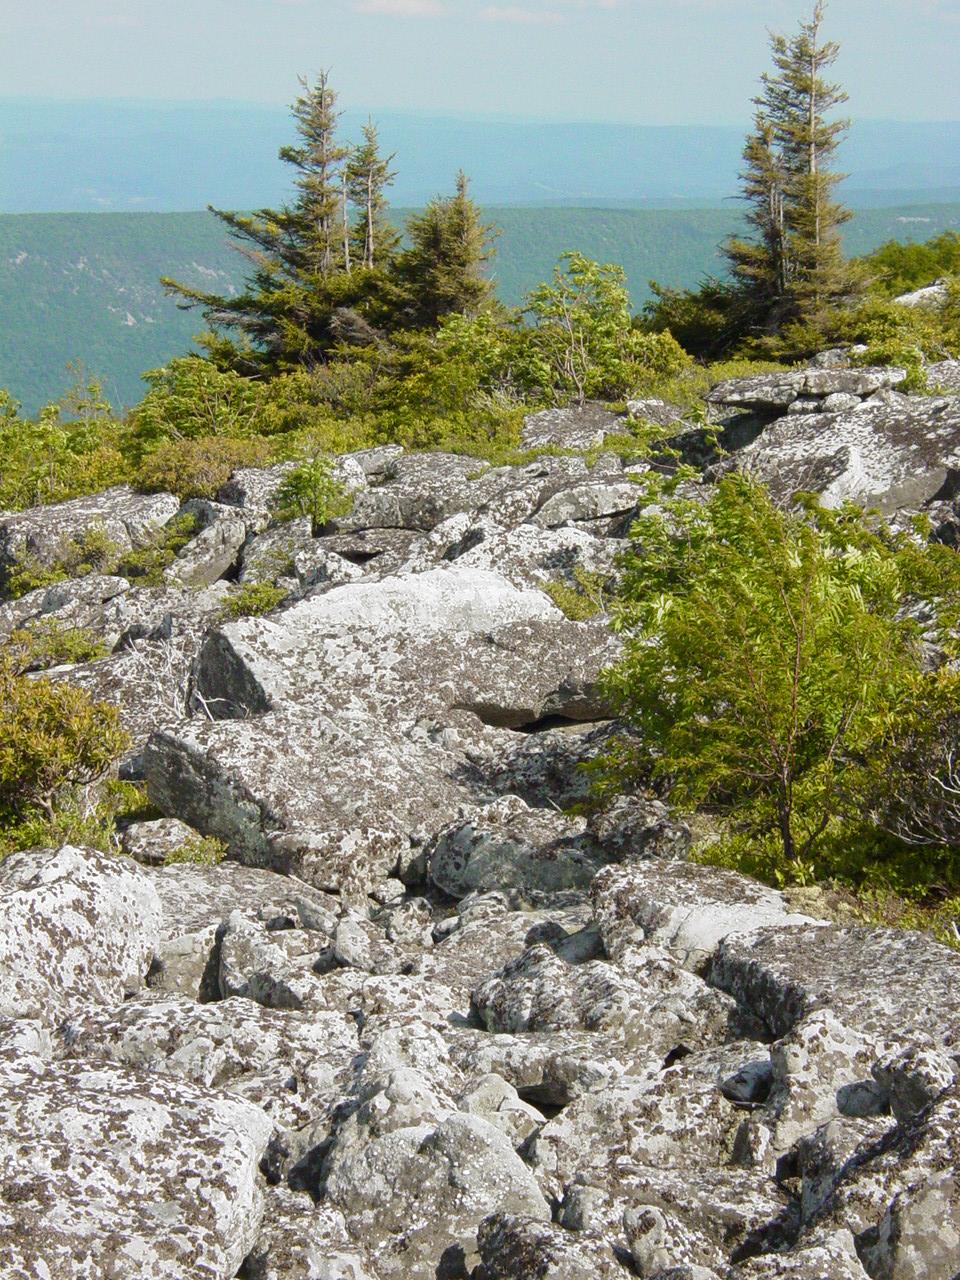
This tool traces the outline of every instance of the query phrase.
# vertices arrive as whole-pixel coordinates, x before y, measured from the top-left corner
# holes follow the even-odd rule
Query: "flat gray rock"
[[[50,1066],[44,1073],[10,1081],[0,1066],[0,1271],[11,1278],[48,1276],[69,1280],[115,1275],[147,1280],[183,1280],[186,1275],[231,1280],[256,1239],[262,1214],[262,1191],[258,1167],[273,1125],[261,1108],[224,1093],[106,1063],[66,1062]]]
[[[116,1005],[143,984],[160,937],[163,907],[148,877],[133,861],[66,845],[57,850],[31,850],[10,855],[0,863],[0,1017],[35,1018],[51,1025],[87,1005]]]

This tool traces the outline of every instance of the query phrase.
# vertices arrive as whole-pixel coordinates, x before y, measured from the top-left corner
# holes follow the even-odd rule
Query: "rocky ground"
[[[306,520],[270,525],[279,470],[237,473],[215,501],[189,504],[200,528],[157,586],[135,591],[124,578],[91,574],[0,605],[0,637],[39,617],[87,629],[111,654],[53,674],[119,706],[134,743],[121,766],[166,817],[127,829],[122,857],[67,847],[14,854],[0,864],[0,1274],[7,1280],[591,1280],[634,1275],[659,1280],[953,1280],[960,1272],[960,955],[918,934],[842,927],[820,918],[815,893],[799,900],[685,860],[690,832],[657,801],[627,796],[590,819],[565,814],[587,787],[582,769],[613,732],[596,676],[617,650],[603,620],[569,621],[542,588],[582,570],[608,574],[637,507],[636,471],[600,446],[623,422],[596,409],[546,413],[527,420],[526,444],[594,450],[506,468],[386,447],[341,458],[337,472],[356,495],[351,514],[317,538]],[[710,397],[731,455],[717,461],[702,431],[661,402],[635,402],[633,413],[676,426],[675,446],[709,470],[749,465],[783,495],[801,487],[878,506],[897,520],[925,510],[941,538],[957,542],[960,396],[901,396],[897,370],[849,370],[829,354],[808,370],[720,385]],[[113,492],[0,520],[0,563],[54,562],[65,537],[103,526],[116,543],[136,548],[181,511],[176,498]],[[231,584],[271,579],[289,594],[269,617],[220,620]],[[164,863],[196,831],[228,842],[230,859],[218,866]]]

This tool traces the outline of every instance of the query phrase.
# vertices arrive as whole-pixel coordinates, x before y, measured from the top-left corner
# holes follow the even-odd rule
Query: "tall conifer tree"
[[[381,155],[377,130],[372,120],[364,126],[362,142],[352,152],[347,167],[347,175],[349,199],[357,211],[357,219],[351,236],[361,266],[372,269],[386,263],[398,248],[400,238],[386,216],[387,203],[385,192],[397,174],[389,168],[395,157]]]
[[[200,306],[211,329],[201,340],[217,363],[250,374],[269,375],[287,368],[317,363],[346,333],[366,332],[364,312],[375,305],[377,286],[369,273],[351,272],[350,166],[351,150],[338,141],[336,95],[325,72],[311,85],[301,79],[302,92],[292,107],[299,141],[281,148],[280,157],[295,169],[296,200],[277,209],[263,208],[250,215],[211,210],[228,228],[253,268],[242,293],[232,297],[201,292],[169,279],[162,281],[168,290],[180,296],[184,307]],[[381,188],[379,213],[382,218],[385,205]]]
[[[859,290],[859,275],[843,258],[840,228],[852,215],[834,198],[835,187],[844,177],[831,168],[833,157],[849,125],[846,120],[829,118],[829,114],[848,99],[841,87],[824,78],[839,54],[839,44],[821,39],[826,4],[818,0],[811,15],[795,36],[771,35],[771,47],[775,72],[762,75],[762,91],[754,101],[756,112],[754,130],[745,143],[741,190],[749,206],[748,219],[757,234],[753,241],[734,237],[725,247],[736,286],[755,330],[774,331],[789,321],[817,324],[830,308],[854,296]]]

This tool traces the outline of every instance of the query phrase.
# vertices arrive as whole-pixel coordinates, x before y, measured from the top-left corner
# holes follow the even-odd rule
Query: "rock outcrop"
[[[960,955],[919,934],[839,925],[793,909],[792,898],[732,873],[687,862],[692,832],[662,799],[636,792],[585,814],[589,771],[614,734],[599,672],[620,652],[601,610],[642,491],[603,440],[623,433],[625,418],[592,406],[533,415],[523,445],[555,452],[511,468],[385,446],[342,458],[337,473],[355,495],[352,510],[316,536],[307,518],[277,525],[272,510],[287,467],[237,472],[213,502],[190,506],[197,532],[154,587],[96,573],[0,605],[0,635],[45,618],[92,633],[110,656],[51,672],[118,705],[136,740],[123,771],[145,778],[156,814],[125,828],[120,854],[70,847],[14,853],[0,865],[0,1275],[20,1280],[612,1280],[949,1280],[960,1272]],[[943,530],[953,516],[960,438],[958,399],[899,395],[901,371],[845,368],[845,353],[829,353],[811,368],[717,387],[711,403],[751,411],[724,433],[730,456],[716,463],[702,429],[663,402],[631,401],[630,412],[675,433],[685,458],[752,469],[787,501],[798,488],[877,505],[898,520],[925,510]],[[0,562],[53,559],[64,537],[103,525],[116,541],[134,547],[182,511],[176,499],[114,492],[0,521]],[[235,580],[281,587],[268,616],[225,619]],[[588,572],[599,616],[574,622],[553,601],[581,588]],[[229,851],[219,866],[176,862],[202,836],[217,836]]]

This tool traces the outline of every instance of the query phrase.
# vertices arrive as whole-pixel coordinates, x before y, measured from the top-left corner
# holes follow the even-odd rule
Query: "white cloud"
[[[447,12],[445,6],[437,0],[359,0],[353,6],[358,13],[403,17],[425,17],[442,16]]]
[[[552,10],[535,10],[512,6],[488,6],[480,11],[479,17],[485,21],[529,25],[550,25],[559,23],[563,21],[562,15]]]

